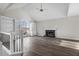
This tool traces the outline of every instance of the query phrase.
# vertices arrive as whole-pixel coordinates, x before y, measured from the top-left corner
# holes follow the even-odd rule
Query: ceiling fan
[[[41,5],[40,12],[43,12],[44,10],[42,6],[42,2]]]
[[[41,2],[40,7],[41,8],[36,8],[41,12],[43,12],[44,10],[48,10],[43,8],[43,4]]]

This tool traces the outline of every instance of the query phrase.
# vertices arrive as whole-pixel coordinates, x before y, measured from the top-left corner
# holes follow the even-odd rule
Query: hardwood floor
[[[79,45],[79,42],[78,41],[74,41],[70,40],[72,41],[67,40],[54,38],[44,37],[28,37],[24,39],[24,49],[23,47],[24,51],[24,54],[22,55],[27,56],[79,56],[79,47],[78,49]]]

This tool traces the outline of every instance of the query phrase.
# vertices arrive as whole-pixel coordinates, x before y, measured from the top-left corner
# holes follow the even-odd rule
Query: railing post
[[[20,48],[21,46],[20,51],[23,52],[23,33],[20,34],[20,39],[21,43],[20,46],[21,44]]]
[[[14,44],[15,36],[13,32],[12,32],[10,36],[10,50],[12,54],[14,51],[14,46],[15,42]]]

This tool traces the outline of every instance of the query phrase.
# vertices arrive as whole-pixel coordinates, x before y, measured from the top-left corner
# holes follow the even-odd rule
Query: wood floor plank
[[[73,48],[65,46],[64,44],[64,46],[60,44],[63,43],[63,40],[65,41],[69,41],[65,44],[68,44],[69,42],[79,43],[79,42],[73,41],[71,40],[60,39],[45,37],[28,37],[24,39],[24,56],[79,56],[79,50],[74,48],[76,45],[74,46],[73,45],[75,44],[71,43],[73,44],[69,43],[72,45],[70,46],[73,46]]]

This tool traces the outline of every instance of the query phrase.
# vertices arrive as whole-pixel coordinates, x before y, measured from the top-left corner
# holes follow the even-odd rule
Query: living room
[[[79,3],[3,3],[1,4],[0,2],[0,9],[1,7],[0,13],[1,17],[0,15],[0,22],[1,20],[0,27],[0,31],[2,36],[0,37],[2,41],[3,42],[9,40],[3,35],[10,35],[10,39],[11,37],[9,44],[10,42],[9,46],[10,45],[9,47],[10,51],[5,53],[5,52],[2,52],[5,57],[5,55],[8,56],[16,56],[14,55],[18,56],[16,55],[23,56],[78,56],[79,54],[79,30],[78,32],[79,28],[78,26],[79,24],[79,7],[76,6],[79,6]],[[22,40],[20,41],[18,41],[19,42],[18,45],[16,40],[13,39],[19,38]],[[15,35],[15,33],[19,34],[20,37],[17,36],[17,37]],[[4,47],[2,48],[5,49],[6,52],[6,49]],[[20,45],[21,45],[22,46],[18,46]],[[16,38],[14,38],[14,37],[16,37]],[[5,45],[7,45],[6,43]]]

